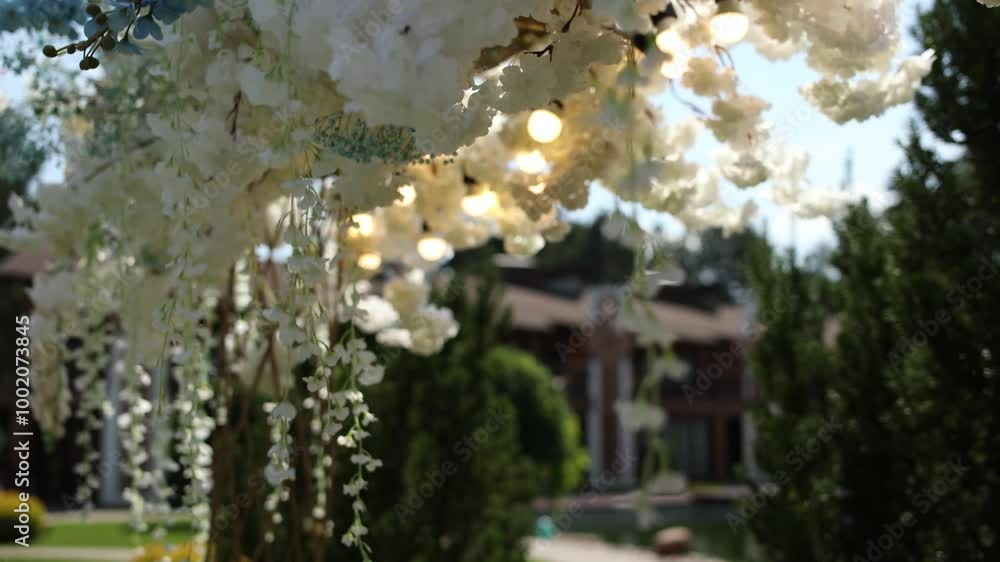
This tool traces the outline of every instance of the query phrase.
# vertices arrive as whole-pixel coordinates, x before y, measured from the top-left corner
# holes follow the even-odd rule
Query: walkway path
[[[531,539],[529,546],[529,558],[543,562],[725,562],[718,559],[696,554],[681,556],[659,557],[650,550],[608,544],[596,538],[585,535],[563,534],[553,540]]]
[[[739,499],[750,495],[751,489],[745,485],[738,485],[712,484],[710,485],[697,485],[682,493],[665,495],[652,495],[647,498],[654,507],[686,506],[696,502],[709,503],[715,502],[732,503]],[[591,494],[572,495],[558,499],[544,498],[537,499],[533,504],[536,510],[543,512],[551,511],[561,505],[573,505],[585,509],[613,509],[628,508],[634,505],[635,497],[635,492]]]
[[[63,560],[75,562],[79,561],[98,562],[127,562],[136,554],[136,550],[132,548],[109,548],[40,546],[27,548],[16,546],[1,546],[0,551],[0,560]]]
[[[695,554],[691,555],[660,558],[650,551],[631,547],[611,545],[586,535],[563,534],[553,540],[531,539],[529,543],[529,557],[540,562],[725,562],[717,559]],[[1,546],[0,551],[0,561],[14,560],[64,560],[76,562],[128,562],[137,552],[132,548],[54,547],[42,546],[29,548],[6,546]]]

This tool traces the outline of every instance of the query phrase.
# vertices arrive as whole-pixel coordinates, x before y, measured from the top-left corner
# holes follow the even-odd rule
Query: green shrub
[[[571,410],[562,389],[557,385],[551,372],[532,355],[508,346],[499,346],[489,351],[482,362],[482,374],[492,380],[502,394],[512,401],[519,417],[519,439],[522,452],[534,462],[535,477],[544,495],[557,496],[568,492],[580,485],[589,460],[580,444],[580,430],[578,422]]]
[[[386,464],[372,475],[367,501],[371,515],[370,530],[373,558],[390,562],[523,562],[526,558],[521,539],[534,533],[534,517],[529,502],[540,495],[558,495],[578,485],[588,460],[579,446],[579,426],[552,374],[529,354],[499,344],[509,325],[509,314],[499,306],[501,289],[489,279],[471,296],[459,280],[447,292],[459,297],[447,303],[454,311],[463,331],[438,355],[426,358],[403,353],[390,365],[384,382],[371,390],[368,400],[381,419],[368,446]],[[338,526],[348,524],[346,512]]]

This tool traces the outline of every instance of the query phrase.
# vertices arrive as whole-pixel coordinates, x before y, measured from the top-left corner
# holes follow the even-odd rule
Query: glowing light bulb
[[[724,47],[728,47],[737,44],[745,38],[749,31],[750,22],[748,16],[742,12],[734,0],[726,0],[719,5],[718,12],[711,18],[710,28],[713,39],[716,44]]]
[[[532,193],[538,195],[542,194],[546,190],[546,185],[543,181],[542,183],[535,184],[528,187],[528,190]]]
[[[450,245],[443,239],[437,236],[431,235],[426,235],[417,243],[417,252],[423,259],[429,262],[437,262],[447,257],[451,250]]]
[[[374,231],[374,218],[371,214],[365,213],[352,215],[351,220],[356,225],[349,227],[349,233],[354,236],[370,236]]]
[[[661,66],[661,73],[668,78],[673,79],[679,79],[686,72],[690,55],[690,47],[687,43],[675,30],[671,28],[660,32],[656,37],[655,41],[658,49],[669,57]]]
[[[398,188],[398,192],[401,198],[396,200],[395,204],[399,206],[408,206],[414,202],[416,198],[416,191],[413,185],[407,184]]]
[[[365,252],[358,257],[357,264],[363,270],[374,271],[380,268],[382,264],[382,258],[377,252]]]
[[[515,162],[518,168],[523,172],[529,174],[538,174],[546,170],[548,164],[540,151],[536,150],[530,152],[522,152],[517,154],[515,158]]]
[[[466,196],[462,199],[461,205],[463,209],[468,215],[476,217],[484,215],[498,206],[498,199],[496,193],[490,190],[486,190],[480,193]]]
[[[660,51],[667,54],[671,54],[684,53],[689,52],[690,48],[686,41],[678,34],[676,30],[672,28],[668,28],[658,33],[655,38],[655,42]]]
[[[527,124],[527,128],[529,135],[534,141],[545,144],[553,142],[560,136],[563,127],[561,118],[553,112],[543,109],[533,111],[528,120]]]

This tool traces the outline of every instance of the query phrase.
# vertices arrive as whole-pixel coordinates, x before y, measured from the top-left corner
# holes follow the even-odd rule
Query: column
[[[595,357],[590,357],[587,361],[587,393],[588,399],[587,422],[588,452],[591,460],[590,469],[590,480],[593,485],[599,483],[600,474],[603,470],[603,391],[602,370],[600,359]]]
[[[100,456],[99,468],[100,486],[98,501],[101,506],[120,506],[124,504],[121,469],[120,438],[117,417],[121,409],[120,393],[121,389],[123,364],[122,359],[124,343],[117,339],[111,346],[109,362],[106,368],[106,386],[111,409],[105,417],[101,433]]]

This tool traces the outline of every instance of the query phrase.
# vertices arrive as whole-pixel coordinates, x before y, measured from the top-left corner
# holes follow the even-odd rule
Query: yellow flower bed
[[[143,547],[143,552],[131,559],[131,562],[205,562],[212,557],[206,555],[206,550],[204,546],[201,546],[193,542],[189,542],[170,549],[164,545],[155,543],[148,544]],[[251,562],[249,558],[241,555],[240,562]],[[212,547],[208,547],[209,552]]]
[[[22,504],[18,490],[1,490],[0,495],[0,538],[6,543],[15,537],[14,525],[18,525],[19,513],[14,511]],[[29,511],[31,533],[36,534],[45,529],[47,516],[47,512],[44,503],[32,496],[27,503]]]

